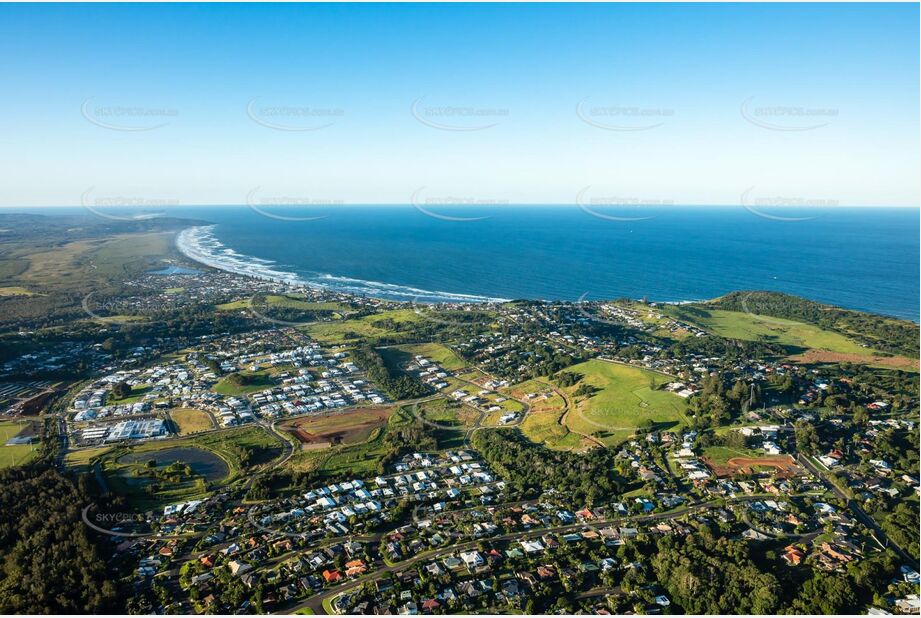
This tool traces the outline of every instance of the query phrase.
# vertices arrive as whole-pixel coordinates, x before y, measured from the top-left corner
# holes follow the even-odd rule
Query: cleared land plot
[[[784,319],[741,312],[711,309],[691,308],[679,306],[666,306],[661,309],[676,317],[722,337],[752,341],[761,341],[783,345],[803,350],[813,348],[828,350],[834,352],[864,356],[872,356],[876,351],[862,346],[857,342],[843,335],[811,324]]]
[[[374,476],[379,473],[380,460],[391,451],[384,438],[388,431],[402,427],[415,422],[411,412],[403,408],[398,408],[393,411],[382,430],[373,432],[366,441],[357,444],[333,446],[329,448],[299,450],[286,462],[285,467],[293,471],[311,471],[324,478],[350,478]]]
[[[750,474],[762,471],[770,471],[775,473],[778,478],[791,478],[798,473],[799,469],[790,455],[780,455],[776,456],[742,457],[732,457],[728,459],[721,465],[704,457],[702,459],[717,477],[730,477],[736,474]]]
[[[825,350],[812,349],[800,354],[790,357],[791,361],[806,364],[823,364],[856,363],[865,364],[875,367],[890,369],[896,369],[919,372],[919,359],[912,359],[902,356],[880,356],[842,353]]]
[[[383,407],[379,408],[367,408],[338,413],[334,412],[317,416],[304,417],[287,421],[278,427],[291,434],[307,449],[327,448],[336,445],[355,445],[369,440],[377,429],[386,425],[393,411],[393,407]]]
[[[22,423],[11,421],[0,422],[0,469],[24,464],[38,456],[41,447],[39,443],[31,444],[6,445],[6,441],[14,437],[22,431],[31,425],[28,423]]]
[[[169,415],[175,425],[177,430],[180,435],[186,435],[209,430],[214,428],[211,416],[206,412],[199,410],[188,408],[179,408],[170,410]]]
[[[668,377],[644,369],[596,360],[592,360],[572,367],[565,370],[583,376],[577,385],[564,389],[575,403],[574,408],[568,411],[564,419],[565,424],[574,432],[594,437],[606,445],[612,446],[624,441],[634,434],[637,428],[651,424],[657,428],[673,430],[689,423],[686,415],[687,401],[667,391],[658,390],[659,386],[669,381]],[[583,383],[596,389],[592,395],[575,397],[574,394]]]

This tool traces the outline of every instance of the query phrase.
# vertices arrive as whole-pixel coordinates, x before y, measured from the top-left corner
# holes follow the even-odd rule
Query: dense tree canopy
[[[106,565],[96,540],[81,519],[81,509],[88,503],[88,497],[71,480],[44,466],[38,465],[2,470],[0,475],[0,553],[3,557],[0,567],[0,613],[8,614],[17,613],[117,613],[119,609],[117,589],[106,570]]]

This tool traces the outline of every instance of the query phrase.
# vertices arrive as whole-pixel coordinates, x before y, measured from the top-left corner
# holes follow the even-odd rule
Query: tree
[[[802,453],[808,455],[813,455],[818,452],[821,446],[819,437],[813,425],[805,421],[798,421],[794,427],[797,450]]]
[[[797,613],[833,615],[840,614],[857,613],[857,597],[852,584],[846,577],[840,575],[818,572],[810,579],[805,582],[798,596],[793,603],[793,611]]]
[[[132,389],[126,382],[122,381],[114,384],[112,391],[115,398],[119,399],[123,399],[129,396]]]

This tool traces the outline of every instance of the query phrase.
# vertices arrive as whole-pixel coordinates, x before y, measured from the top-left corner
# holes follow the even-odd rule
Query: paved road
[[[506,541],[524,537],[532,537],[550,533],[562,533],[615,524],[644,523],[674,519],[714,507],[712,501],[690,505],[667,513],[631,516],[618,518],[601,518],[590,522],[526,530],[465,542],[441,549],[422,553],[398,563],[388,565],[355,579],[347,581],[326,590],[294,605],[284,607],[273,613],[288,614],[307,608],[318,614],[326,614],[323,601],[361,587],[364,583],[377,581],[396,571],[401,571],[422,561],[434,560],[477,547],[482,541]],[[738,503],[762,500],[764,496],[745,496],[727,499],[726,503]]]
[[[891,549],[909,564],[917,564],[917,560],[913,558],[903,549],[891,540],[882,529],[855,501],[851,499],[815,465],[805,456],[797,455],[798,462],[805,467],[820,480],[829,489],[845,502],[855,517],[873,533],[874,537],[881,546]]]

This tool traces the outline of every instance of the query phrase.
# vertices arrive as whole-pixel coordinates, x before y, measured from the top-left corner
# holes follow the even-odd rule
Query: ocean
[[[598,300],[625,297],[674,302],[709,299],[734,290],[776,290],[819,301],[919,321],[919,211],[914,209],[848,208],[749,210],[745,208],[660,206],[616,210],[597,208],[497,205],[477,207],[330,206],[305,208],[249,207],[187,209],[189,215],[215,222],[211,226],[185,231],[178,244],[190,257],[221,268],[377,297],[418,302],[453,302],[516,299]]]
[[[291,207],[255,206],[169,207],[164,214],[210,221],[213,225],[187,229],[176,243],[190,258],[232,271],[390,299],[420,302],[453,302],[516,299],[598,300],[625,297],[674,302],[709,299],[734,290],[776,290],[826,303],[919,321],[919,210],[892,208],[777,208],[769,211],[732,207],[635,206],[616,209],[572,206],[325,206]]]

